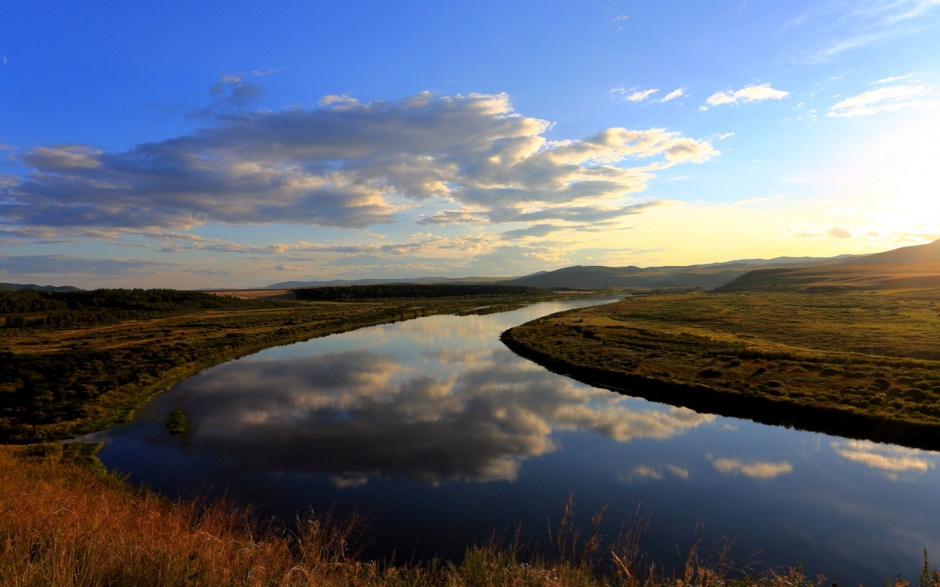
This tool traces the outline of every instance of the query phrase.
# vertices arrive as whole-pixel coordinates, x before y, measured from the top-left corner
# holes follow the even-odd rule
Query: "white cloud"
[[[830,236],[834,238],[843,239],[851,239],[853,235],[851,232],[844,228],[840,227],[834,227],[825,232]]]
[[[680,88],[673,91],[669,93],[660,100],[660,102],[664,102],[680,97],[684,95],[684,91]]]
[[[632,130],[611,127],[583,139],[550,142],[542,135],[551,125],[546,121],[516,114],[506,94],[438,96],[425,92],[393,102],[360,103],[348,96],[326,96],[321,108],[225,115],[214,126],[162,142],[142,144],[125,153],[106,153],[85,145],[57,145],[35,148],[21,158],[32,173],[0,188],[5,228],[42,227],[122,230],[179,229],[210,223],[238,225],[280,223],[360,228],[394,221],[393,214],[419,203],[443,201],[456,203],[461,212],[440,212],[422,221],[431,225],[451,222],[537,222],[521,219],[533,211],[542,218],[570,216],[565,207],[587,216],[623,214],[603,202],[622,202],[626,195],[642,191],[655,172],[683,162],[703,162],[719,154],[708,141],[694,140],[664,129]]]
[[[818,3],[792,23],[797,25],[820,19],[829,21],[822,25],[827,34],[819,48],[808,57],[813,61],[825,61],[847,51],[923,32],[936,25],[937,9],[940,5],[940,0],[856,0],[851,2],[838,2]]]
[[[901,80],[909,78],[914,74],[907,74],[900,76],[890,77],[878,80],[870,83],[874,84],[881,84],[890,83]]]
[[[635,102],[643,101],[649,97],[653,94],[659,91],[658,89],[646,89],[648,90],[636,91],[625,96],[624,100]]]
[[[841,117],[850,118],[860,116],[868,116],[882,112],[891,112],[925,104],[922,98],[932,93],[933,89],[922,84],[908,84],[904,85],[883,86],[843,100],[830,107],[827,117]]]
[[[785,91],[773,89],[769,84],[762,84],[760,85],[750,85],[736,91],[722,92],[717,92],[711,96],[706,101],[707,104],[714,106],[725,104],[735,104],[740,101],[747,102],[753,102],[767,100],[779,100],[789,95],[789,93]]]

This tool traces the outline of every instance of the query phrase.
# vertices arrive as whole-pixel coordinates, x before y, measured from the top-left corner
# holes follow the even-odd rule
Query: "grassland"
[[[433,297],[414,298],[415,286],[404,292],[382,285],[381,297],[361,291],[355,301],[334,301],[318,291],[316,301],[242,300],[203,293],[166,290],[106,290],[72,293],[0,292],[0,443],[32,443],[67,438],[108,427],[127,419],[137,406],[159,392],[205,368],[269,347],[368,326],[435,314],[485,312],[489,308],[510,309],[529,302],[565,297],[532,288],[465,290],[455,285]]]
[[[854,264],[822,264],[810,267],[761,269],[753,271],[718,289],[722,293],[757,291],[796,291],[806,293],[830,293],[866,290],[889,290],[940,287],[940,262],[930,262],[914,264],[864,264],[856,260]]]
[[[623,392],[710,413],[749,418],[756,421],[923,448],[940,449],[940,288],[905,290],[851,291],[823,294],[763,291],[740,294],[695,293],[640,295],[619,303],[551,315],[504,332],[503,340],[517,352],[561,373]]]
[[[744,574],[720,551],[718,556],[701,561],[693,545],[683,569],[663,571],[641,555],[640,540],[649,518],[638,517],[613,543],[604,543],[592,529],[580,536],[574,527],[570,500],[542,555],[515,541],[507,544],[497,540],[469,548],[460,564],[447,561],[402,564],[362,560],[356,555],[369,534],[358,518],[340,519],[329,513],[300,519],[290,528],[271,522],[260,522],[249,513],[222,502],[174,502],[143,490],[130,488],[119,479],[81,464],[96,447],[64,448],[57,444],[27,448],[0,446],[0,584],[12,587],[182,587],[261,586],[384,587],[530,587],[821,587],[823,579],[809,580],[798,567],[772,570],[756,576]],[[939,587],[938,574],[925,571],[918,587]],[[908,587],[899,580],[895,587]]]

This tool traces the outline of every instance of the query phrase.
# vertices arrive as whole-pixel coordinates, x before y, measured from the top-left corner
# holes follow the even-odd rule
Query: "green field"
[[[927,448],[940,447],[940,289],[857,291],[823,294],[771,292],[740,294],[695,293],[640,295],[615,304],[571,311],[542,318],[507,331],[502,338],[514,350],[561,373],[635,395],[711,413],[749,418],[760,422],[795,426],[834,434]]]
[[[318,297],[318,301],[251,301],[204,293],[167,290],[100,290],[93,292],[0,292],[0,443],[28,443],[61,439],[109,427],[127,419],[142,402],[204,368],[270,347],[368,326],[441,313],[482,313],[512,309],[531,302],[564,297],[534,288],[501,288],[497,286],[381,286],[361,286],[355,290],[298,292],[298,297]],[[354,301],[333,301],[348,299],[348,293],[356,293]]]

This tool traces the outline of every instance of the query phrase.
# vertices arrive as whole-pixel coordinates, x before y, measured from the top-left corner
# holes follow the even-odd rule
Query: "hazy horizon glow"
[[[254,287],[282,281],[436,276],[519,275],[571,265],[682,265],[739,259],[867,253],[940,239],[940,166],[939,0],[830,1],[775,4],[756,2],[605,4],[595,2],[493,3],[453,6],[422,2],[395,7],[380,3],[259,6],[246,3],[145,3],[116,7],[63,6],[44,1],[15,4],[0,26],[0,109],[7,114],[0,123],[0,282],[69,284],[85,287]]]

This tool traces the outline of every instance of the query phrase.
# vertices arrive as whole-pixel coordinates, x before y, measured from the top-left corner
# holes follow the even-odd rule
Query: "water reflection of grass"
[[[360,559],[358,548],[368,537],[359,518],[342,519],[332,513],[301,518],[290,528],[260,521],[225,502],[173,501],[127,486],[121,479],[91,470],[63,453],[61,447],[26,450],[0,446],[0,582],[10,586],[77,587],[99,585],[126,586],[309,586],[380,587],[417,586],[438,587],[515,586],[652,587],[818,587],[824,583],[807,578],[800,566],[774,569],[754,576],[730,561],[727,548],[719,548],[706,558],[700,557],[696,541],[680,569],[665,569],[642,555],[640,543],[650,518],[641,512],[626,522],[618,540],[605,544],[597,532],[603,510],[594,515],[584,534],[579,532],[569,500],[559,524],[550,530],[547,548],[535,553],[517,539],[507,541],[494,540],[467,549],[462,561],[432,561],[401,564]],[[940,577],[930,570],[926,559],[918,587],[938,587]],[[94,445],[73,453],[94,451]]]
[[[830,294],[782,293],[754,293],[746,295],[693,293],[638,296],[616,304],[576,310],[545,317],[505,332],[504,341],[521,354],[587,381],[605,383],[633,394],[713,413],[747,417],[767,423],[790,424],[831,433],[930,448],[940,448],[940,289],[922,289]]]

